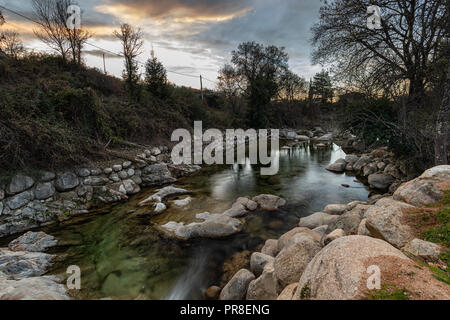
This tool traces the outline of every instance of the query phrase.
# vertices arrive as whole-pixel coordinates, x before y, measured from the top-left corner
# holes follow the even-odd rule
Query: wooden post
[[[200,83],[201,93],[201,97],[202,101],[204,100],[203,89],[202,79],[202,75],[200,75]]]
[[[103,52],[103,63],[105,76],[107,74],[106,70],[105,55]]]

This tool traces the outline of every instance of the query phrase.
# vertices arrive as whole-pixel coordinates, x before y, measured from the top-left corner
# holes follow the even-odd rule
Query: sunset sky
[[[291,70],[308,79],[321,70],[321,66],[312,66],[310,60],[311,47],[309,40],[311,36],[310,28],[317,19],[321,2],[317,0],[77,0],[83,11],[82,25],[96,34],[90,42],[114,52],[121,52],[120,43],[111,35],[123,21],[142,28],[145,34],[145,50],[138,60],[145,62],[149,56],[152,45],[158,57],[169,71],[192,75],[196,77],[187,77],[168,72],[169,80],[177,84],[199,88],[198,76],[202,74],[207,79],[216,80],[217,72],[230,57],[230,53],[241,42],[254,41],[268,45],[284,46],[289,54]],[[7,11],[3,13],[7,21],[3,28],[16,30],[20,33],[28,49],[43,51],[47,48],[34,37],[33,30],[36,25]],[[31,0],[0,0],[1,5],[33,18]],[[101,53],[94,47],[86,46],[84,59],[89,66],[103,68]],[[107,54],[107,72],[121,77],[123,66],[122,59]],[[205,87],[214,88],[215,84],[205,80]]]

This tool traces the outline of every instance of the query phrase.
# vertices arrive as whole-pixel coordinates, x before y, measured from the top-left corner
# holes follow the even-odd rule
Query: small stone
[[[262,253],[256,252],[255,252],[251,255],[250,264],[250,269],[256,277],[260,276],[262,273],[267,263],[273,262],[275,258],[271,256]]]
[[[90,170],[91,175],[94,176],[98,176],[102,174],[102,170],[98,168],[94,168]]]
[[[71,190],[75,188],[79,185],[79,180],[77,176],[73,173],[71,172],[67,172],[58,176],[55,182],[55,187],[57,191],[61,192],[65,192]]]
[[[46,171],[40,173],[39,181],[44,182],[49,182],[55,179],[56,177],[55,173]]]
[[[118,175],[117,173],[112,173],[109,177],[109,179],[116,183],[120,182],[121,180]]]
[[[160,214],[167,210],[167,208],[165,204],[161,203],[157,203],[155,206],[154,212],[157,214]]]
[[[78,172],[78,175],[81,177],[88,177],[90,174],[90,170],[85,168],[82,168],[84,169],[80,169]]]
[[[123,180],[128,178],[128,175],[126,171],[120,171],[118,174],[119,177]]]
[[[132,166],[132,162],[130,161],[125,161],[122,165],[123,169],[127,169],[131,167]]]
[[[344,230],[340,229],[336,229],[326,236],[325,237],[323,242],[325,246],[326,245],[327,245],[333,241],[337,239],[345,236],[346,235]]]
[[[206,290],[204,295],[205,295],[206,300],[218,300],[219,296],[220,296],[221,288],[217,286],[211,286]]]
[[[113,169],[111,168],[106,168],[105,167],[104,172],[106,175],[110,175],[113,171]]]
[[[29,190],[11,197],[6,200],[6,203],[11,210],[14,210],[22,208],[24,206],[34,199],[34,194],[33,192]]]
[[[51,182],[48,182],[44,183],[38,183],[34,191],[35,197],[38,200],[45,200],[53,196],[54,195],[56,190]]]
[[[340,215],[342,214],[350,208],[345,204],[331,204],[326,206],[323,212],[333,215]]]
[[[135,170],[131,168],[127,170],[127,173],[128,177],[131,177],[135,175]]]
[[[114,164],[113,169],[115,172],[120,172],[122,169],[122,165],[115,165]]]
[[[12,179],[7,189],[7,193],[11,195],[17,194],[29,189],[34,185],[34,181],[31,177],[20,174],[16,174]]]

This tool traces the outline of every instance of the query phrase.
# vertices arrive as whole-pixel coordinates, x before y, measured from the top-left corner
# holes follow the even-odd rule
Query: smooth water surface
[[[82,290],[70,293],[76,298],[151,299],[201,299],[205,289],[211,285],[220,284],[225,262],[237,254],[258,249],[267,239],[276,238],[297,225],[299,218],[321,210],[329,203],[346,203],[356,200],[367,200],[369,190],[352,176],[327,172],[324,167],[345,155],[336,144],[328,149],[318,149],[314,146],[305,145],[292,150],[281,150],[278,155],[279,173],[275,177],[259,176],[259,167],[248,165],[238,165],[205,168],[195,175],[181,179],[174,186],[190,190],[193,200],[187,208],[177,208],[169,200],[168,211],[156,217],[147,214],[150,209],[137,207],[138,202],[154,193],[155,189],[146,190],[126,203],[116,205],[64,226],[54,226],[44,230],[57,238],[61,244],[52,252],[59,255],[58,261],[50,273],[67,278],[65,271],[69,265],[78,265],[81,269]],[[236,198],[243,196],[253,196],[266,193],[274,194],[284,197],[289,205],[277,212],[257,212],[248,214],[243,232],[226,239],[215,240],[201,239],[189,242],[174,241],[163,237],[154,227],[172,221],[193,222],[195,214],[203,212],[219,213],[229,208]],[[343,188],[341,184],[348,184],[351,188]]]

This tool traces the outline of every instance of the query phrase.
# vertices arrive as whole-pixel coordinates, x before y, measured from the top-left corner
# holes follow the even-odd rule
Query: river
[[[276,238],[297,225],[299,218],[322,210],[325,205],[332,203],[346,203],[356,200],[366,200],[370,190],[352,176],[325,171],[325,166],[346,155],[336,144],[326,149],[319,149],[313,145],[305,145],[292,150],[281,150],[278,155],[279,161],[279,172],[277,176],[269,177],[259,176],[259,167],[250,165],[217,166],[204,168],[198,174],[180,179],[174,186],[190,190],[193,201],[185,208],[178,208],[169,202],[168,211],[157,217],[148,216],[148,208],[138,208],[137,203],[155,192],[156,188],[148,189],[133,197],[128,202],[108,207],[64,224],[47,227],[43,230],[59,239],[59,245],[50,252],[58,255],[57,262],[49,273],[67,279],[66,268],[72,264],[81,267],[81,291],[70,291],[73,298],[86,299],[112,298],[117,299],[201,299],[205,289],[212,285],[223,285],[225,272],[230,276],[250,252],[259,249],[267,239]],[[195,214],[203,212],[219,213],[229,208],[236,198],[243,196],[254,196],[265,193],[279,195],[288,201],[287,206],[278,212],[254,212],[247,215],[244,230],[239,234],[221,240],[201,239],[189,242],[183,242],[167,239],[155,230],[155,226],[171,221],[193,221]],[[347,184],[351,188],[344,188],[341,184]]]

